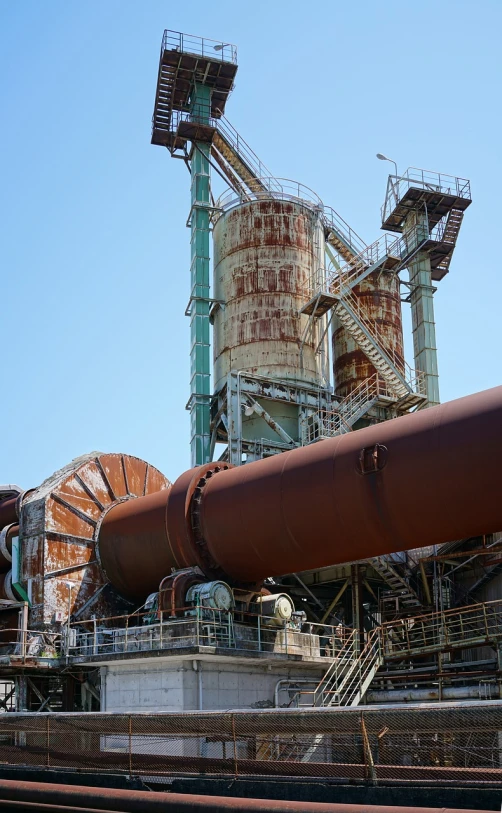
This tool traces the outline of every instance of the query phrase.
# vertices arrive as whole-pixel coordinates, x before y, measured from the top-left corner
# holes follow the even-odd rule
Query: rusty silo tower
[[[152,143],[166,147],[189,165],[191,174],[191,204],[188,221],[191,229],[191,288],[187,313],[191,320],[191,383],[190,396],[192,464],[199,465],[216,458],[237,465],[327,438],[439,402],[431,285],[448,271],[463,212],[470,202],[470,183],[458,178],[412,169],[390,177],[382,218],[383,229],[401,233],[397,237],[387,234],[368,246],[339,215],[303,184],[274,177],[223,115],[237,70],[237,54],[234,45],[168,31],[163,36],[153,119]],[[412,307],[415,370],[405,362],[401,309],[403,284]],[[212,172],[223,178],[229,188],[215,201],[211,189]],[[216,444],[225,444],[221,454],[216,452]]]

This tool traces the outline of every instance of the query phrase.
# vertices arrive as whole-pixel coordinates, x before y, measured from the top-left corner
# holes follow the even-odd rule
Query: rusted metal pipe
[[[193,813],[218,813],[228,809],[236,813],[250,813],[255,810],[261,813],[333,813],[389,813],[389,806],[269,800],[144,791],[125,790],[9,780],[0,780],[0,798],[2,802],[11,801],[15,803],[22,802],[43,810],[42,805],[47,805],[46,810],[69,809],[119,811],[126,813],[144,813],[170,811]],[[405,807],[392,806],[393,813],[461,813],[460,809]],[[480,811],[464,811],[462,813],[480,813]]]
[[[169,489],[165,489],[147,496],[116,504],[105,516],[101,526],[97,550],[98,558],[107,576],[116,589],[127,596],[140,598],[157,589],[161,578],[171,572],[172,568],[178,566],[176,561],[171,555],[165,524],[166,503]]]
[[[10,601],[18,601],[13,591],[12,586],[12,570],[7,570],[9,571],[0,574],[0,599]]]
[[[115,506],[106,516],[99,535],[100,558],[111,582],[126,594],[140,585],[144,595],[158,588],[160,578],[174,568],[199,566],[206,576],[223,578],[236,584],[256,584],[266,577],[316,568],[493,532],[502,528],[502,504],[499,491],[500,463],[502,456],[502,387],[496,388],[237,468],[212,463],[183,473],[170,490]]]
[[[0,502],[0,529],[17,521],[18,519],[18,497],[14,496]]]
[[[12,567],[12,541],[19,533],[19,525],[15,523],[5,526],[0,532],[0,572],[4,572]]]
[[[212,557],[232,580],[250,581],[276,575],[346,562],[497,531],[502,527],[502,505],[499,482],[502,453],[502,386],[435,407],[218,474],[205,484],[198,509],[203,538]]]

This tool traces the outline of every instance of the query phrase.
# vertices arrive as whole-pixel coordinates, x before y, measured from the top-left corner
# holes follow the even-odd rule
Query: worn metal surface
[[[22,582],[31,585],[32,605],[31,626],[54,623],[54,613],[59,610],[66,616],[81,611],[88,604],[88,614],[114,614],[114,609],[102,588],[108,582],[96,557],[95,544],[102,519],[108,509],[117,502],[144,496],[168,487],[169,482],[160,472],[146,462],[132,456],[117,454],[104,454],[95,452],[77,459],[53,475],[25,499],[21,513],[20,534],[22,549]]]
[[[19,526],[16,522],[12,524],[4,527],[0,532],[0,571],[4,571],[9,570],[12,566],[12,541],[19,533]]]
[[[60,805],[62,809],[73,808],[121,811],[128,813],[171,810],[178,811],[202,811],[206,813],[216,813],[226,810],[248,813],[252,811],[262,811],[262,813],[289,813],[307,811],[322,813],[388,813],[389,806],[272,800],[142,791],[104,788],[11,780],[0,780],[0,798],[5,801],[21,802],[37,806],[33,809],[45,809],[45,805],[50,805],[50,810]],[[455,808],[427,808],[395,806],[391,809],[397,813],[462,813]],[[479,811],[467,811],[463,813],[479,813]]]
[[[12,570],[7,570],[9,571],[0,574],[0,600],[16,601],[16,597],[12,589]]]
[[[16,496],[0,502],[0,529],[17,521],[18,517],[17,508],[18,497]]]
[[[499,494],[499,462],[502,456],[502,386],[433,408],[233,469],[216,471],[217,464],[185,472],[174,484],[166,500],[167,514],[162,511],[162,497],[149,503],[140,499],[126,508],[118,507],[110,515],[106,539],[107,550],[127,551],[124,560],[116,562],[117,582],[134,584],[136,566],[143,569],[144,539],[152,540],[162,566],[199,566],[209,576],[217,575],[237,583],[255,583],[268,576],[279,575],[415,548],[418,540],[433,544],[495,531],[502,526],[502,507]],[[128,531],[124,517],[139,513]],[[120,520],[116,535],[112,523],[114,513]]]
[[[231,579],[245,581],[339,563],[414,548],[419,540],[432,544],[497,531],[502,525],[502,505],[499,492],[499,462],[502,457],[502,386],[427,410],[218,474],[207,483],[202,494],[200,511],[203,534],[211,554]],[[360,474],[361,451],[367,465],[375,445],[385,450],[375,461],[377,468],[370,474]]]
[[[170,573],[172,568],[181,566],[173,555],[170,547],[167,543],[165,528],[165,515],[169,489],[164,489],[139,500],[131,500],[117,504],[108,511],[101,526],[99,537],[99,558],[108,578],[121,593],[128,596],[141,598],[158,588],[161,578]],[[141,556],[138,556],[138,539],[141,539]]]
[[[221,215],[214,228],[214,298],[224,303],[214,312],[214,369],[215,391],[222,387],[230,370],[241,370],[264,376],[316,384],[320,383],[315,354],[315,337],[309,336],[300,358],[300,346],[308,318],[298,313],[304,303],[303,291],[318,262],[319,239],[316,214],[306,206],[291,201],[261,200],[241,205]]]
[[[397,275],[388,271],[378,271],[371,274],[358,285],[353,288],[353,294],[357,297],[369,320],[375,327],[383,350],[392,350],[402,362],[402,368],[404,369],[403,331],[399,283]],[[333,361],[335,392],[338,397],[344,398],[366,379],[377,372],[368,358],[340,322],[336,319],[332,337]]]

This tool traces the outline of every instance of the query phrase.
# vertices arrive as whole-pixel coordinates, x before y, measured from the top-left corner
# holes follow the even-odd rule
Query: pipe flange
[[[171,489],[166,509],[166,530],[173,557],[179,569],[198,565],[206,577],[219,579],[226,576],[212,557],[203,535],[200,520],[200,508],[204,487],[209,479],[221,472],[234,467],[230,464],[213,462],[196,467],[184,473],[176,480]]]
[[[208,547],[202,531],[201,523],[200,510],[203,492],[205,486],[212,477],[222,471],[230,468],[229,464],[209,464],[201,468],[205,469],[203,470],[193,491],[190,508],[191,518],[191,525],[194,543],[197,547],[204,564],[204,570],[212,577],[216,577],[221,578],[225,576],[224,572],[214,559]]]

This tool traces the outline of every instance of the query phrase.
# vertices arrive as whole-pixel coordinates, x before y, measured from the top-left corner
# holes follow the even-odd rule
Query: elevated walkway
[[[486,645],[498,646],[502,639],[502,599],[447,611],[431,613],[389,622],[373,629],[358,655],[359,632],[354,630],[337,652],[325,674],[313,693],[310,705],[318,706],[359,705],[377,672],[384,662],[421,657],[428,654],[474,648]]]

